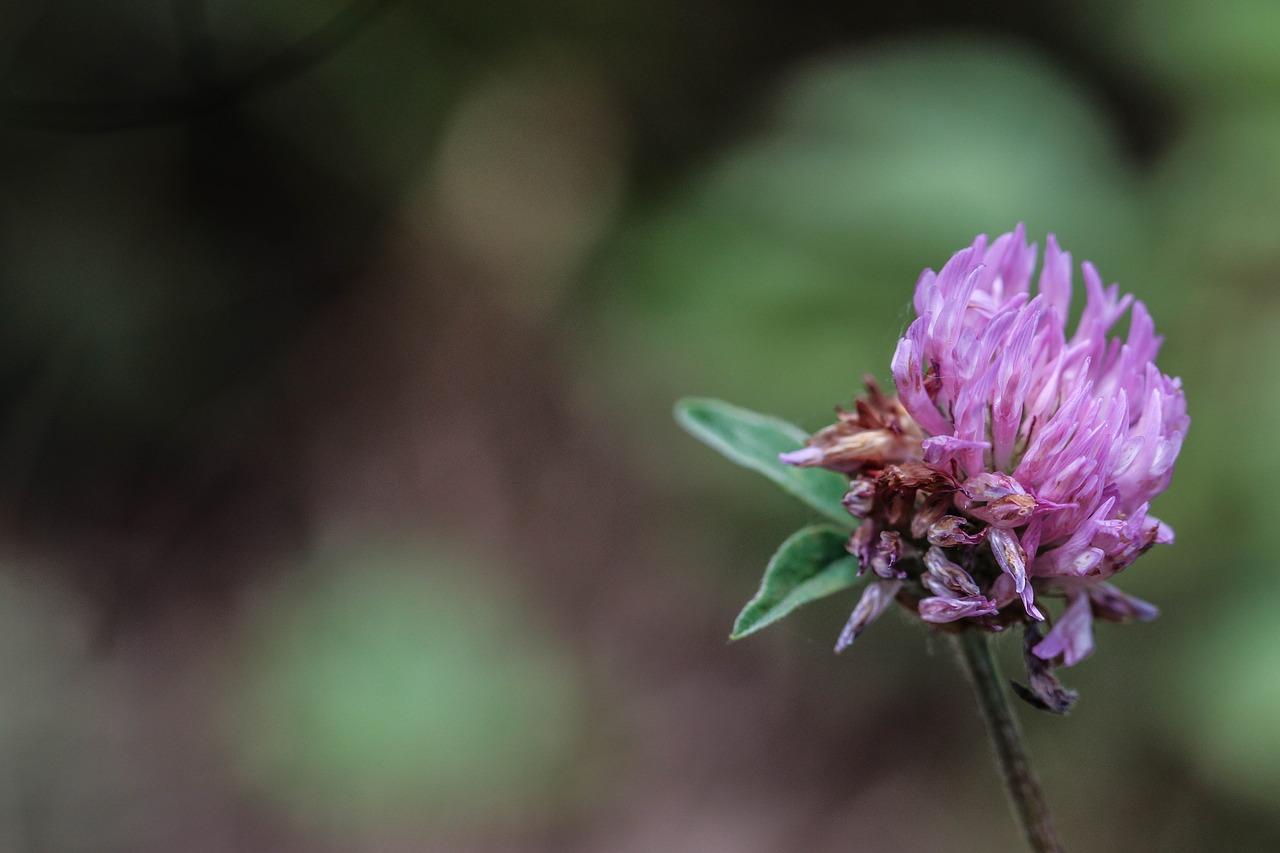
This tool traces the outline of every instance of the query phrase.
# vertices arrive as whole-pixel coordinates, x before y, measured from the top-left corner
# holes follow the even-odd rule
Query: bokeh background
[[[752,474],[733,468],[675,428],[670,403],[686,394],[717,396],[816,428],[873,373],[884,379],[917,274],[984,232],[1047,232],[1147,302],[1167,340],[1161,366],[1184,378],[1194,423],[1172,489],[1156,506],[1180,538],[1134,565],[1120,584],[1164,609],[1156,623],[1099,628],[1099,653],[1064,675],[1083,697],[1068,719],[1020,710],[1065,840],[1076,851],[1280,850],[1280,579],[1274,569],[1280,422],[1280,6],[1261,0],[839,4],[750,0],[473,0],[10,0],[0,5],[0,849],[18,851],[690,851],[1011,851],[1019,848],[969,695],[944,642],[900,618],[885,618],[839,659],[829,651],[852,602],[837,596],[737,645],[724,639],[775,544],[810,515]]]

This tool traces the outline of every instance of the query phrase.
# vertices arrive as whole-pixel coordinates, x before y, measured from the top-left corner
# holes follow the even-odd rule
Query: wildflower
[[[782,460],[790,465],[823,467],[851,477],[845,508],[861,522],[848,547],[876,575],[836,646],[842,650],[895,598],[929,623],[997,631],[1017,622],[1028,626],[1033,688],[1042,698],[1053,692],[1046,666],[1074,664],[1093,652],[1092,620],[1152,619],[1157,610],[1105,583],[1153,545],[1173,542],[1173,531],[1149,513],[1149,502],[1167,487],[1189,422],[1180,380],[1164,375],[1154,363],[1161,341],[1143,303],[1106,286],[1091,263],[1082,264],[1087,303],[1070,338],[1066,330],[1072,287],[1072,260],[1050,234],[1034,295],[1031,285],[1038,254],[1021,227],[990,242],[982,235],[936,273],[925,269],[914,290],[915,319],[899,342],[891,364],[897,395],[886,394],[870,379],[866,396]],[[1045,620],[1043,598],[1065,598],[1065,608],[1042,639],[1034,623]],[[1109,335],[1126,310],[1130,319],[1126,338]]]

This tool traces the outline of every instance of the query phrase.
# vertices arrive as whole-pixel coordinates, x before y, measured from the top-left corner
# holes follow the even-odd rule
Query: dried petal
[[[918,606],[919,615],[924,621],[932,623],[947,623],[963,618],[993,615],[999,610],[992,601],[980,595],[956,598],[946,597],[930,597],[922,599]]]
[[[872,480],[865,478],[860,478],[852,480],[848,491],[844,497],[842,503],[850,514],[858,518],[865,518],[870,513],[875,492],[875,486]]]
[[[1000,472],[983,472],[967,479],[961,486],[961,490],[970,498],[976,501],[987,502],[1010,496],[1023,496],[1027,494],[1023,486],[1010,475]]]
[[[878,536],[880,529],[878,522],[874,519],[869,519],[852,532],[847,549],[858,560],[860,573],[873,564],[875,546],[879,542]]]
[[[812,435],[806,448],[780,455],[784,463],[802,466],[819,466],[855,476],[865,469],[878,469],[888,464],[906,462],[919,458],[922,434],[918,425],[906,412],[897,398],[883,394],[873,380],[868,380],[868,396],[857,401],[854,412],[838,412],[836,422]]]
[[[971,534],[965,532],[966,520],[958,516],[948,515],[943,517],[928,528],[927,539],[930,544],[941,547],[952,547],[962,545],[973,545],[982,541],[983,533]]]
[[[819,447],[807,446],[796,450],[779,454],[779,460],[785,464],[804,467],[822,465],[825,455]]]
[[[839,637],[835,649],[837,653],[841,652],[854,642],[870,623],[880,616],[892,601],[901,587],[902,580],[880,580],[876,579],[868,584]]]
[[[915,539],[925,539],[930,528],[947,513],[951,502],[951,494],[944,493],[927,497],[916,510],[911,519],[910,530],[911,536]]]
[[[989,532],[988,539],[993,554],[1002,571],[1010,576],[1015,584],[1015,590],[1021,594],[1026,584],[1026,555],[1017,539],[1016,535],[1005,529],[994,529]]]
[[[897,567],[902,551],[901,535],[892,531],[880,532],[879,541],[874,548],[871,555],[871,566],[874,572],[881,577],[886,579],[905,578],[907,574]]]
[[[1016,536],[1009,530],[994,527],[989,529],[988,536],[992,552],[1001,570],[1013,580],[1015,590],[1021,597],[1026,613],[1034,619],[1041,620],[1045,618],[1034,603],[1034,595],[1031,584],[1027,582],[1026,554]]]
[[[1012,494],[1001,497],[982,507],[976,507],[970,510],[973,515],[997,527],[1014,528],[1025,524],[1031,517],[1038,505],[1034,497],[1025,494]]]
[[[971,576],[962,567],[948,559],[940,547],[931,547],[923,558],[927,570],[922,576],[921,581],[936,595],[951,598],[980,595],[980,589]]]
[[[1087,593],[1091,603],[1094,616],[1108,621],[1119,622],[1130,620],[1147,621],[1154,619],[1159,615],[1159,611],[1154,605],[1127,594],[1107,583],[1101,583],[1088,587]]]
[[[904,462],[903,464],[886,465],[881,480],[883,487],[895,490],[915,490],[923,488],[936,488],[953,487],[953,482],[949,476],[943,474],[924,464],[915,462]]]
[[[1024,657],[1029,679],[1029,688],[1014,682],[1012,686],[1019,697],[1033,706],[1057,714],[1065,714],[1073,707],[1078,697],[1077,693],[1064,687],[1052,673],[1050,663],[1032,652],[1041,643],[1041,637],[1037,623],[1026,623],[1024,627]]]

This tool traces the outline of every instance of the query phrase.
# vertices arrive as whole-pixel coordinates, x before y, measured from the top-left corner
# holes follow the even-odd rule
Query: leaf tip
[[[689,425],[697,422],[696,409],[705,408],[707,398],[689,396],[678,399],[673,405],[672,413],[674,418],[678,423],[687,428]]]
[[[754,633],[766,625],[768,621],[762,621],[757,614],[750,612],[757,606],[754,598],[739,616],[735,621],[731,632],[728,638],[730,642],[736,642]]]

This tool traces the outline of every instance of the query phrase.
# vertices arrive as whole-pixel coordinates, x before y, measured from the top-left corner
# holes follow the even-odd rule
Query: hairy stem
[[[1041,791],[1023,745],[1020,731],[1007,699],[1006,690],[993,654],[989,635],[982,631],[968,630],[955,637],[963,663],[973,685],[992,744],[995,749],[1002,777],[1015,814],[1030,848],[1035,853],[1063,853]]]

